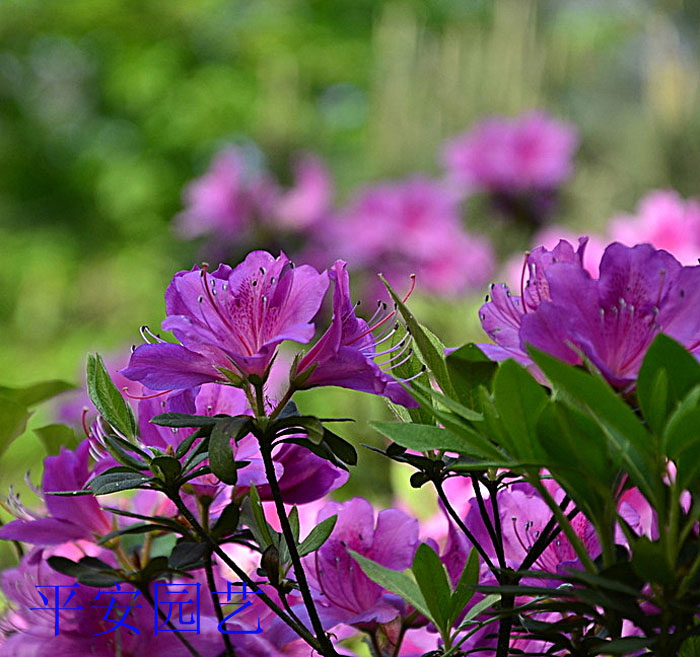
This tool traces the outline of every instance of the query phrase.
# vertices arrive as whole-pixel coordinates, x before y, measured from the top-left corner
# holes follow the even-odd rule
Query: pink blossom
[[[700,254],[700,202],[695,199],[684,200],[675,190],[656,190],[649,193],[639,202],[636,214],[632,215],[621,214],[612,219],[608,229],[612,240],[631,246],[638,243],[648,242],[656,248],[668,251],[685,266],[697,264]]]
[[[343,211],[332,221],[328,222],[328,233],[325,237],[329,249],[357,267],[369,272],[383,272],[392,284],[400,285],[414,272],[417,276],[421,290],[443,296],[457,295],[483,285],[494,270],[494,255],[490,244],[485,238],[467,232],[462,228],[458,197],[440,182],[421,177],[416,177],[404,181],[379,184],[360,191]]]
[[[448,142],[445,147],[443,157],[450,178],[469,192],[481,191],[509,193],[556,188],[572,174],[572,158],[578,143],[577,131],[569,124],[557,120],[542,112],[532,112],[516,117],[489,117],[475,124],[470,130]]]
[[[266,173],[252,170],[241,148],[229,147],[216,155],[208,171],[202,176],[191,182],[184,190],[183,198],[186,209],[175,218],[175,226],[179,235],[187,240],[204,235],[215,235],[220,238],[237,239],[258,216],[264,216],[269,212],[275,197],[275,188],[273,182]]]

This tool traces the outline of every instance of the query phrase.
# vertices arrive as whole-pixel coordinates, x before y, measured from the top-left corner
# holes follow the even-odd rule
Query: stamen
[[[414,375],[413,376],[401,379],[396,379],[399,381],[405,383],[411,382],[419,377],[427,371],[427,366],[423,365],[420,370],[419,372],[418,372]]]
[[[142,338],[147,344],[151,344],[151,339],[157,342],[164,342],[159,335],[153,333],[147,325],[142,325],[139,330]]]
[[[145,400],[154,398],[168,394],[174,391],[172,390],[168,390],[162,391],[149,395],[140,396],[129,393],[128,388],[126,386],[122,388],[123,393],[129,398],[136,400]]]
[[[89,407],[83,407],[82,411],[81,420],[82,427],[86,437],[90,438],[90,430],[87,424],[86,416],[89,411]]]
[[[527,315],[527,304],[525,301],[524,293],[525,283],[525,276],[527,268],[528,260],[530,253],[529,251],[525,251],[524,258],[521,272],[520,287],[521,297],[522,303],[523,313]]]
[[[371,333],[385,323],[396,314],[398,305],[394,304],[394,310],[377,323],[370,327],[364,332],[346,344],[348,345],[352,344]],[[405,303],[414,291],[416,283],[416,274],[410,274],[411,282],[409,290],[402,300],[402,303]]]
[[[399,362],[394,364],[389,367],[387,367],[383,368],[383,371],[387,372],[399,367],[410,359],[413,354],[413,349],[410,349],[407,355]]]

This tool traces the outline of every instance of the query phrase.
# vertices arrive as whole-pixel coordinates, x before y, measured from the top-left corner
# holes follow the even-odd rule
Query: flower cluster
[[[469,131],[449,142],[444,149],[443,160],[453,183],[467,194],[487,194],[497,208],[510,218],[536,224],[545,222],[553,211],[557,189],[572,174],[572,159],[578,143],[577,133],[571,125],[556,120],[543,113],[534,112],[513,118],[490,117],[474,125]]]
[[[527,282],[524,271],[521,296],[514,296],[505,284],[491,286],[491,300],[481,307],[479,314],[484,330],[495,343],[481,345],[485,353],[494,360],[514,359],[529,366],[533,363],[527,351],[528,346],[547,352],[571,364],[592,363],[612,385],[623,389],[633,384],[646,351],[659,333],[667,333],[694,354],[700,346],[700,323],[695,305],[700,284],[700,266],[683,266],[669,253],[646,244],[628,247],[616,242],[606,248],[599,265],[599,276],[595,279],[583,264],[587,240],[582,238],[577,249],[563,239],[552,251],[539,246],[526,257]]]

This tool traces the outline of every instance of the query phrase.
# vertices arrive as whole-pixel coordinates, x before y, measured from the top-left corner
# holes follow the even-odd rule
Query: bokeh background
[[[602,229],[613,214],[632,211],[648,189],[673,188],[686,198],[698,194],[700,154],[700,3],[694,1],[516,0],[247,0],[4,0],[0,10],[0,385],[21,385],[52,377],[79,382],[87,351],[116,354],[140,340],[139,325],[158,326],[164,313],[163,293],[170,276],[200,259],[199,244],[176,239],[172,219],[183,210],[182,193],[186,183],[206,171],[214,154],[227,144],[245,145],[281,181],[290,182],[292,156],[300,150],[319,154],[331,169],[339,206],[361,185],[415,174],[438,175],[441,144],[482,117],[543,110],[576,126],[581,136],[573,175],[563,187],[555,221],[581,234]],[[420,280],[413,302],[417,315],[450,345],[481,338],[476,310],[487,288],[446,302],[421,293]],[[361,420],[348,431],[358,443],[379,441],[363,419],[387,412],[381,401],[336,390],[303,394],[301,403],[322,414],[356,414]],[[30,428],[51,422],[51,408],[39,410],[25,433],[0,460],[0,490],[21,481],[23,472],[32,468],[36,482],[44,450]],[[363,451],[355,482],[341,496],[358,492],[387,503],[397,489],[406,494],[404,477],[387,475],[384,462]],[[503,264],[509,253],[529,246],[527,233],[493,221],[484,207],[463,217],[469,228],[490,238]]]

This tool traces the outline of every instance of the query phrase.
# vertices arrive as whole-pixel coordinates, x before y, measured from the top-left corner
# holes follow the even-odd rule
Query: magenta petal
[[[145,386],[154,390],[164,390],[190,388],[209,382],[226,380],[214,367],[208,359],[179,345],[168,343],[157,343],[138,346],[132,354],[128,367],[121,371],[124,376],[132,380],[141,382]]]
[[[91,533],[86,525],[80,525],[60,518],[47,517],[33,520],[16,520],[0,527],[0,539],[9,540],[14,540],[42,546],[57,545],[70,541],[89,538]]]

